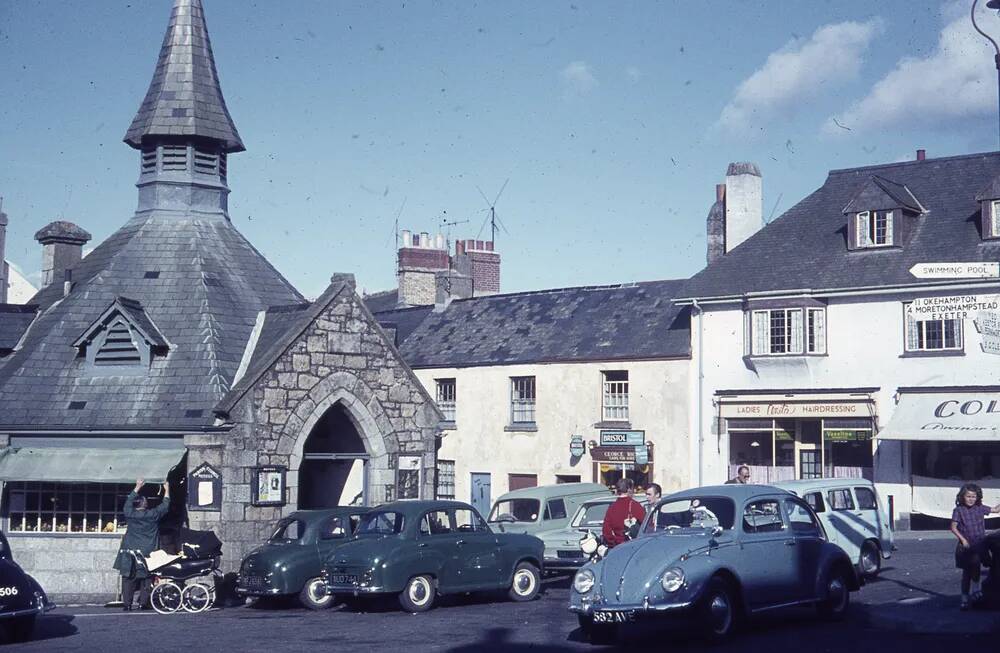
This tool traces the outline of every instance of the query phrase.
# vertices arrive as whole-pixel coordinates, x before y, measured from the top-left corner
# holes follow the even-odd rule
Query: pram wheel
[[[178,585],[171,581],[160,581],[153,589],[150,597],[151,603],[155,611],[161,614],[172,614],[182,607],[182,590]]]
[[[214,588],[199,582],[193,582],[184,587],[181,594],[181,603],[184,610],[191,613],[201,612],[210,608],[214,604],[215,594]]]

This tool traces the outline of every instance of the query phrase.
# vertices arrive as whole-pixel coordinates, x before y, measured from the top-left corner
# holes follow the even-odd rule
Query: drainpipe
[[[698,360],[697,371],[696,410],[697,446],[697,486],[703,486],[703,450],[704,446],[703,421],[703,371],[704,367],[703,348],[703,311],[697,299],[692,299],[692,305],[697,314],[697,356]]]

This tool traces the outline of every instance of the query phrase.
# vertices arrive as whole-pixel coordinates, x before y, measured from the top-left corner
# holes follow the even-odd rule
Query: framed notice
[[[256,506],[280,506],[285,505],[286,468],[279,466],[262,466],[254,469],[254,479],[252,504]]]
[[[221,511],[222,497],[222,477],[220,471],[208,463],[203,463],[188,475],[187,487],[188,511]]]

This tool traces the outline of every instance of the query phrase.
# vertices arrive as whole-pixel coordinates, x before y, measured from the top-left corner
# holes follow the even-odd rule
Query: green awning
[[[0,481],[83,482],[116,483],[131,483],[140,477],[151,483],[163,483],[169,471],[177,465],[186,452],[184,448],[168,449],[128,449],[29,447],[6,447],[0,451]]]

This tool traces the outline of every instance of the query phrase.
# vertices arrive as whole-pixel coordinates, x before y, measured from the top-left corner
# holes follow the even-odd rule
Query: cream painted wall
[[[964,324],[964,356],[904,357],[904,326],[903,301],[912,299],[913,295],[901,295],[831,299],[827,309],[827,357],[779,357],[757,361],[753,371],[744,364],[744,311],[734,305],[706,308],[704,316],[704,347],[705,351],[703,391],[700,404],[704,413],[703,424],[702,466],[705,484],[723,482],[728,475],[729,439],[716,428],[717,407],[713,405],[714,392],[721,389],[782,389],[880,387],[875,395],[878,426],[883,428],[889,421],[897,404],[894,396],[900,386],[995,385],[1000,358],[981,352],[980,337],[970,320]],[[905,444],[893,441],[879,442],[876,437],[875,478],[882,496],[893,495],[897,516],[910,513],[911,500],[909,458]],[[692,319],[692,367],[697,367],[698,319]],[[696,433],[697,411],[693,408],[691,433]]]
[[[540,485],[555,483],[557,474],[579,475],[585,483],[593,480],[590,450],[577,460],[572,460],[569,449],[571,435],[581,434],[587,442],[599,439],[599,431],[593,424],[600,422],[602,409],[602,370],[628,370],[630,386],[630,421],[632,429],[646,431],[646,440],[654,443],[654,481],[663,485],[665,491],[690,487],[691,481],[687,462],[689,455],[689,360],[635,362],[546,364],[414,370],[432,397],[436,395],[435,378],[456,378],[456,429],[445,431],[438,458],[456,461],[456,499],[470,500],[470,474],[474,472],[491,474],[492,501],[508,490],[508,474],[536,474]],[[536,376],[536,432],[511,432],[505,430],[510,420],[510,376]]]

